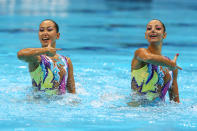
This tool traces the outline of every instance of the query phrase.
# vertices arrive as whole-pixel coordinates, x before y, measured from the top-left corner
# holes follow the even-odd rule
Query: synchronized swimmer
[[[154,19],[147,24],[147,28],[145,34],[145,39],[150,43],[147,49],[145,48],[140,48],[135,51],[134,57],[131,64],[131,79],[132,97],[132,101],[128,104],[132,106],[138,106],[143,104],[147,104],[165,100],[165,96],[168,90],[169,94],[170,100],[179,103],[179,97],[178,86],[177,81],[178,69],[182,70],[176,63],[178,55],[177,53],[172,61],[161,54],[163,42],[167,35],[165,25],[159,20]],[[42,91],[50,95],[57,94],[55,95],[63,94],[67,91],[70,93],[76,93],[75,88],[75,84],[73,72],[73,66],[70,58],[57,54],[56,51],[61,49],[56,48],[56,40],[60,38],[59,28],[56,22],[52,20],[45,20],[40,23],[39,29],[39,38],[43,48],[29,48],[23,49],[18,52],[18,58],[28,63],[29,65],[29,70],[32,80],[32,85],[37,88],[38,91]]]
[[[57,23],[52,20],[46,20],[42,21],[39,27],[39,39],[42,45],[42,48],[29,48],[23,49],[18,52],[18,58],[28,63],[29,65],[29,70],[32,80],[32,85],[37,88],[37,90],[45,92],[49,95],[57,94],[63,94],[67,91],[70,93],[75,93],[75,83],[73,73],[73,66],[71,61],[70,58],[60,55],[56,53],[57,50],[61,50],[56,48],[56,40],[60,38],[59,28],[57,24]]]
[[[145,39],[150,43],[147,49],[145,48],[140,48],[135,51],[134,57],[131,64],[131,87],[133,91],[132,96],[132,102],[129,103],[129,105],[134,106],[136,106],[144,104],[148,104],[160,101],[164,101],[167,91],[169,91],[169,96],[171,101],[172,100],[175,102],[179,103],[179,96],[177,80],[178,69],[183,70],[178,66],[177,66],[176,62],[178,55],[179,54],[176,54],[173,60],[171,60],[161,54],[163,42],[163,39],[165,39],[167,35],[165,27],[165,25],[159,20],[153,19],[155,20],[151,20],[147,25],[147,28],[145,34]]]

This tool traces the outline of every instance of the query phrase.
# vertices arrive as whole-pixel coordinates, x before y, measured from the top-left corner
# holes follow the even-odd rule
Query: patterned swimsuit
[[[139,69],[135,70],[134,69],[131,73],[132,86],[133,84],[136,86],[132,87],[135,91],[136,91],[143,96],[145,96],[146,99],[150,101],[154,101],[154,100],[159,98],[159,99],[164,101],[165,100],[165,96],[168,90],[171,86],[172,82],[172,75],[171,78],[164,86],[164,75],[163,71],[162,71],[160,66],[156,66],[151,64],[148,64],[143,67]],[[171,72],[170,73],[171,75]],[[161,88],[158,88],[159,87]]]
[[[66,91],[66,86],[68,75],[68,66],[67,57],[64,57],[60,55],[58,55],[59,59],[55,60],[58,62],[54,63],[52,60],[52,59],[44,55],[40,55],[41,57],[41,61],[39,65],[36,69],[35,71],[31,72],[30,73],[32,80],[32,85],[38,88],[38,90],[43,91],[50,95],[57,94],[64,94]],[[60,76],[60,70],[64,72],[63,74],[64,74],[62,78]]]

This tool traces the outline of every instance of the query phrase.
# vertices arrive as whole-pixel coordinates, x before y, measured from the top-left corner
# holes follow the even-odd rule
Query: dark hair
[[[166,28],[164,24],[161,20],[157,19],[153,19],[150,21],[155,20],[159,21],[162,25],[164,29],[164,34],[166,32]]]
[[[59,33],[59,28],[58,24],[54,21],[50,19],[46,19],[41,22],[41,23],[45,21],[50,21],[54,23],[56,28],[56,32]]]

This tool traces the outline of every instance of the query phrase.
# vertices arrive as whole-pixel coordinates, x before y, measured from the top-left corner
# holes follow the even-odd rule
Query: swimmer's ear
[[[167,33],[165,32],[163,36],[163,40],[164,39],[167,37]]]
[[[60,37],[60,33],[57,33],[57,35],[56,39],[59,39]]]

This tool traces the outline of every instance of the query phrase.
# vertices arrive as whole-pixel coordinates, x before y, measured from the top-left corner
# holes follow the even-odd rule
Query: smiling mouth
[[[43,41],[45,41],[49,40],[49,38],[42,38]]]
[[[156,38],[158,36],[156,35],[150,35],[151,38]]]

